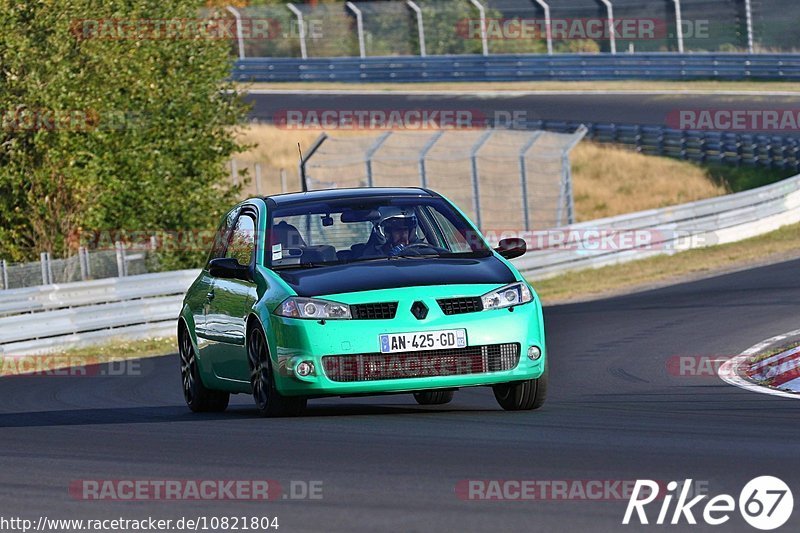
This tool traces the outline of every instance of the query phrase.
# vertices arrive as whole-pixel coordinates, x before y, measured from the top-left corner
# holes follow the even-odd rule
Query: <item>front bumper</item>
[[[420,290],[424,295],[409,295],[409,289],[380,291],[380,295],[364,293],[330,296],[324,298],[350,304],[380,301],[398,301],[398,311],[394,319],[365,320],[330,320],[323,322],[270,315],[270,345],[277,389],[284,395],[325,396],[386,393],[486,385],[539,378],[544,370],[546,352],[540,305],[538,300],[509,309],[491,310],[445,316],[435,299],[454,296],[452,287],[425,287]],[[380,353],[379,335],[389,333],[422,332],[466,328],[468,347],[516,343],[520,346],[518,363],[508,370],[461,374],[351,381],[335,381],[326,374],[322,357],[333,355],[356,358],[360,355]],[[414,301],[422,301],[429,309],[427,317],[419,321],[409,312]],[[295,370],[301,362],[311,362],[314,367],[313,374],[300,377]],[[491,291],[496,286],[471,286],[465,289],[465,296]],[[543,354],[535,361],[527,357],[528,346],[538,346]]]

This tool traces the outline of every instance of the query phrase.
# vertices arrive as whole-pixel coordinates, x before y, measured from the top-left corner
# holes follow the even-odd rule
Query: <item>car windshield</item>
[[[441,198],[419,197],[400,198],[396,197],[332,199],[322,202],[306,202],[279,206],[273,211],[270,223],[269,245],[267,252],[268,266],[276,269],[301,268],[348,263],[403,258],[455,258],[481,257],[491,255],[491,251],[466,219]]]

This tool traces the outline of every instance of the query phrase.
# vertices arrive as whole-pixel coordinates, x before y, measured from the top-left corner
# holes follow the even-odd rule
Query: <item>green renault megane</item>
[[[230,393],[252,393],[259,414],[267,416],[300,414],[309,398],[411,392],[418,404],[446,404],[461,387],[491,386],[499,405],[510,411],[539,408],[545,400],[548,371],[541,303],[537,294],[508,260],[526,253],[523,239],[505,239],[493,250],[470,220],[451,202],[431,190],[415,188],[366,188],[326,190],[255,198],[240,203],[225,216],[216,235],[208,262],[186,294],[178,324],[183,394],[192,411],[222,411],[227,407]]]

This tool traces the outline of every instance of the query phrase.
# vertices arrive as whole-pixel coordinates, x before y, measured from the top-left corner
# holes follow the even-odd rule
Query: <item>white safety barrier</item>
[[[184,294],[199,272],[195,270],[178,271],[9,290],[0,293],[0,356],[23,355],[103,342],[116,338],[151,338],[175,335],[176,322]]]
[[[800,222],[800,175],[779,182],[752,190],[680,205],[585,222],[534,234],[533,241],[539,240],[545,243],[538,249],[530,249],[537,244],[529,242],[529,253],[512,261],[530,280],[544,279],[570,271],[611,265],[663,254],[672,254],[682,251],[738,241],[773,231],[785,225]]]

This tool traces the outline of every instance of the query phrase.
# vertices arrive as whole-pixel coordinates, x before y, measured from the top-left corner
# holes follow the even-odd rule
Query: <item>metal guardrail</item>
[[[9,290],[0,293],[0,355],[11,356],[104,342],[116,337],[135,338],[172,336],[175,331],[175,323],[184,294],[199,272],[193,270],[177,271]]]
[[[730,132],[679,130],[656,125],[645,125],[546,120],[536,120],[517,125],[526,129],[538,129],[562,133],[571,132],[584,126],[588,129],[586,138],[599,142],[629,145],[646,154],[664,156],[704,163],[718,163],[738,165],[753,165],[792,169],[800,172],[800,135],[775,135],[764,133],[738,133]]]
[[[492,81],[592,80],[644,79],[649,80],[800,80],[800,54],[676,53],[648,53],[626,54],[597,53],[592,54],[520,55],[453,55],[418,57],[411,56],[316,58],[249,58],[237,60],[231,78],[236,81],[275,82],[393,82]]]
[[[675,206],[634,213],[571,225],[551,231],[574,234],[579,237],[568,246],[542,246],[513,261],[530,280],[542,279],[573,270],[598,267],[696,248],[737,241],[774,230],[783,225],[800,222],[800,175],[780,182],[752,190]],[[0,355],[9,356],[22,355],[90,343],[101,343],[115,337],[135,338],[171,336],[175,334],[175,325],[183,295],[198,271],[186,270],[119,278],[13,290],[0,293],[0,309],[5,309],[5,316],[0,316]],[[611,234],[645,230],[650,237],[645,245],[596,250],[591,244],[599,231]]]
[[[574,270],[599,267],[702,247],[733,242],[772,231],[784,225],[800,222],[800,175],[786,180],[752,190],[675,206],[629,214],[576,224],[554,230],[563,235],[572,235],[576,239],[567,246],[555,246],[534,250],[514,261],[519,270],[531,279],[543,279]],[[642,245],[613,249],[596,247],[598,231],[609,235],[629,233],[634,231],[645,232],[648,238]]]

